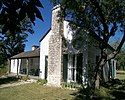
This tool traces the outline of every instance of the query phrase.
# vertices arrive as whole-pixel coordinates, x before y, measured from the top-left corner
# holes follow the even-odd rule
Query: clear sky
[[[45,22],[40,21],[42,20],[36,19],[35,23],[35,27],[34,25],[33,28],[35,33],[33,34],[29,34],[28,38],[27,39],[28,41],[24,44],[26,44],[25,51],[30,51],[33,44],[34,45],[38,45],[39,47],[39,41],[41,38],[47,31],[50,27],[51,25],[51,15],[52,3],[51,5],[50,0],[40,0],[42,3],[44,7],[44,8],[39,10],[41,11],[44,21]]]

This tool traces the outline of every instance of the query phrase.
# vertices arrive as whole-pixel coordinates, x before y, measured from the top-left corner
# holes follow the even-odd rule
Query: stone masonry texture
[[[62,48],[62,38],[60,34],[61,26],[61,22],[59,22],[58,14],[60,10],[60,8],[56,8],[56,9],[52,11],[52,28],[51,26],[53,34],[52,35],[50,38],[49,43],[49,49],[48,64],[48,75],[47,79],[48,81],[48,85],[56,86],[60,86],[61,82],[61,64]]]

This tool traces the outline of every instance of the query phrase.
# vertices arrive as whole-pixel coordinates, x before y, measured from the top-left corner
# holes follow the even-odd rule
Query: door
[[[47,79],[48,71],[48,56],[45,56],[45,79]]]

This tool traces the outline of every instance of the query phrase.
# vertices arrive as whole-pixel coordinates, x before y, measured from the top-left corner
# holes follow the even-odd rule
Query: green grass
[[[73,95],[75,91],[71,90],[58,88],[52,87],[48,87],[40,85],[36,83],[31,83],[33,84],[28,84],[12,87],[0,89],[0,100],[73,100],[74,96],[75,95]]]
[[[116,77],[121,80],[125,80],[125,71],[117,71],[117,73]]]

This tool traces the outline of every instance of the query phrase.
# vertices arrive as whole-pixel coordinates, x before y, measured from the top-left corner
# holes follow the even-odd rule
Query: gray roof
[[[40,57],[40,49],[38,48],[35,50],[31,51],[23,52],[11,57],[11,59],[15,59],[26,58],[31,58]]]

